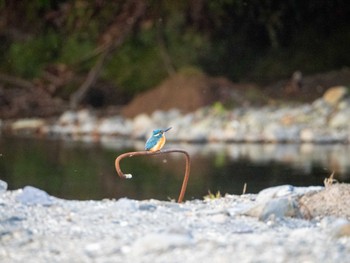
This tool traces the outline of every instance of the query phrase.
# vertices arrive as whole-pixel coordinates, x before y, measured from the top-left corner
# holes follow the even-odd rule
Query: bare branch
[[[5,82],[18,87],[29,89],[34,88],[34,85],[29,81],[27,81],[27,80],[12,76],[2,73],[0,73],[0,81]]]

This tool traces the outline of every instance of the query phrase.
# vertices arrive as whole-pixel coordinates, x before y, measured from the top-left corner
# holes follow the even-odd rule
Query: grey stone
[[[30,186],[25,186],[20,194],[15,197],[17,201],[27,205],[40,205],[49,206],[55,203],[55,198],[51,196],[44,191],[34,187]]]
[[[259,216],[259,220],[263,220],[264,221],[268,220],[272,218],[295,217],[297,217],[302,218],[302,214],[299,210],[299,206],[296,200],[295,200],[291,198],[276,198],[278,199],[273,199],[267,202],[264,206]]]
[[[5,192],[7,190],[8,186],[7,182],[0,180],[0,193]]]
[[[264,189],[258,193],[256,200],[259,202],[265,202],[270,200],[271,199],[275,198],[286,197],[292,195],[294,192],[294,187],[291,185],[283,185],[281,186],[277,186]]]
[[[136,240],[132,247],[132,252],[141,255],[157,252],[160,253],[174,248],[181,247],[190,246],[192,243],[191,237],[189,235],[170,233],[152,233],[147,235]]]

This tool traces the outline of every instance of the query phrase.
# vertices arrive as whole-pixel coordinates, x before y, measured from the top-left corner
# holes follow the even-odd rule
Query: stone
[[[8,186],[7,182],[6,182],[2,180],[0,180],[0,193],[7,191]]]
[[[30,186],[25,186],[20,194],[17,195],[16,198],[17,201],[27,205],[38,205],[49,206],[54,204],[55,202],[55,198],[50,196],[44,191],[34,187]]]
[[[142,237],[135,241],[132,247],[132,253],[135,253],[139,255],[143,255],[156,252],[161,253],[165,251],[170,249],[174,249],[178,247],[186,247],[191,245],[192,241],[190,235],[173,233],[151,233]]]
[[[30,119],[20,119],[12,123],[11,128],[13,131],[30,130],[39,130],[45,125],[45,121],[42,119],[36,118],[32,118]]]
[[[96,130],[97,126],[96,128],[96,122],[93,120],[88,120],[86,121],[81,123],[81,125],[79,127],[79,132],[77,133],[86,134],[93,134]]]
[[[299,208],[299,204],[295,199],[291,198],[287,198],[283,197],[284,198],[276,198],[263,202],[258,202],[254,205],[246,210],[241,212],[241,214],[258,218],[259,220],[264,221],[274,220],[278,218],[289,217],[294,217],[303,218],[303,212]]]
[[[88,122],[94,121],[95,119],[95,117],[92,111],[88,109],[80,109],[76,114],[77,119],[78,123],[82,124]]]
[[[119,116],[116,116],[108,118],[104,118],[98,123],[96,131],[100,134],[105,135],[119,135],[128,136],[130,135],[132,130],[132,126],[129,120],[127,120]]]
[[[259,220],[265,221],[271,219],[287,217],[296,217],[303,218],[302,214],[299,209],[299,205],[298,205],[297,201],[291,198],[277,198],[269,201],[265,204],[261,212],[258,216]]]
[[[350,108],[347,108],[334,114],[329,121],[329,126],[332,128],[337,129],[344,128],[348,128],[350,124]]]
[[[336,228],[333,229],[333,235],[336,237],[348,237],[349,239],[350,235],[350,222],[347,222],[340,225],[337,225]]]
[[[256,201],[261,202],[266,202],[272,199],[277,198],[286,197],[291,196],[294,192],[294,186],[290,185],[284,185],[280,186],[271,187],[264,189],[258,193],[256,200]]]
[[[325,92],[323,96],[323,100],[327,103],[332,106],[335,106],[347,96],[349,92],[347,87],[343,86],[336,86],[330,88]]]
[[[304,142],[311,142],[313,141],[315,136],[313,130],[310,128],[305,128],[301,130],[300,135],[300,140]]]
[[[143,138],[148,136],[151,135],[152,130],[158,128],[153,126],[153,121],[148,114],[140,114],[136,116],[133,121],[133,125],[132,136],[136,138]]]
[[[300,202],[307,207],[313,217],[323,217],[331,215],[342,217],[350,219],[350,208],[348,202],[350,195],[350,184],[332,184],[324,188],[322,191],[312,192],[301,197]]]
[[[296,142],[300,140],[300,134],[299,136],[300,131],[298,126],[285,127],[279,124],[275,123],[269,123],[264,127],[263,134],[265,141],[274,142]]]
[[[77,121],[77,116],[76,112],[72,111],[66,111],[59,117],[58,122],[61,125],[75,124]]]
[[[133,200],[126,198],[120,198],[116,203],[115,205],[120,209],[125,210],[129,210],[133,211],[134,210],[138,210],[138,204]]]

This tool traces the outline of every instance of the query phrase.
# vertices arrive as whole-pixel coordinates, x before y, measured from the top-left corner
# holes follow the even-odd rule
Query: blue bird
[[[152,136],[148,139],[145,145],[145,150],[153,152],[161,150],[164,145],[166,140],[165,136],[165,132],[166,132],[172,128],[173,127],[168,127],[170,128],[164,129],[165,130],[159,129],[153,130]]]

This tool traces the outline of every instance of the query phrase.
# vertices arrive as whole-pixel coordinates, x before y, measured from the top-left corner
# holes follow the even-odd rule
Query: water
[[[180,154],[174,154],[127,158],[122,160],[121,167],[124,173],[133,173],[133,178],[129,180],[122,180],[117,176],[114,166],[114,160],[121,153],[138,150],[142,150],[144,142],[110,139],[97,143],[89,141],[81,142],[26,138],[0,137],[0,178],[9,184],[9,189],[15,189],[30,185],[40,188],[57,197],[80,200],[127,197],[141,200],[152,198],[167,200],[177,199],[182,182],[185,166],[184,156]],[[188,151],[191,156],[191,172],[185,199],[203,198],[208,192],[226,194],[241,194],[246,183],[246,193],[255,193],[265,188],[277,185],[288,184],[299,186],[323,185],[323,180],[334,171],[337,179],[342,182],[350,182],[350,145],[332,144],[317,145],[307,144],[202,144],[195,145],[187,144],[173,145],[168,143],[165,148],[180,148]]]

